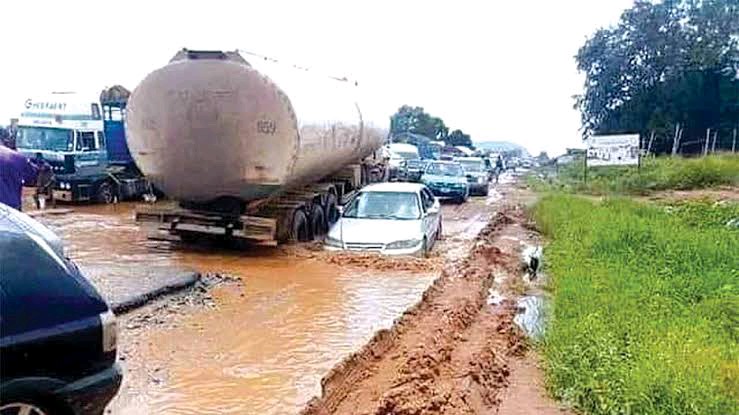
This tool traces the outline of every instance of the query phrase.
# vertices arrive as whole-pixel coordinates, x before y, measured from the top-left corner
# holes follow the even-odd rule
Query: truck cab
[[[26,100],[19,118],[16,139],[16,148],[29,158],[42,157],[51,167],[55,177],[54,199],[68,202],[89,201],[111,203],[119,198],[127,198],[143,194],[149,187],[135,167],[128,153],[123,126],[124,101],[116,107],[110,103],[102,105],[97,97],[70,92],[60,92]]]

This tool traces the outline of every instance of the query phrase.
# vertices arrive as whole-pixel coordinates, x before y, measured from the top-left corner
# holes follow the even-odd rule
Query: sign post
[[[588,149],[587,147],[584,165],[584,173],[585,181],[587,181],[587,172],[588,166],[623,166],[636,165],[640,172],[640,143],[638,134],[624,134],[622,135],[598,135],[590,137],[587,141]]]

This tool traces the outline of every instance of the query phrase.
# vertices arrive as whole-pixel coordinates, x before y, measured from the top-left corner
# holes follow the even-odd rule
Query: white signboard
[[[588,145],[587,152],[587,166],[593,166],[624,165],[637,165],[639,162],[639,134],[630,134],[628,135],[607,135],[593,136],[587,140]]]

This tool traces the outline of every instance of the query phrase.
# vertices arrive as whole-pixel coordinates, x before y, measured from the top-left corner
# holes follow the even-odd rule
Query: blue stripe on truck
[[[21,117],[28,118],[50,118],[54,119],[58,117],[63,120],[88,121],[96,121],[101,119],[96,119],[89,115],[80,114],[72,115],[63,115],[59,114],[41,113],[25,112],[21,114]]]

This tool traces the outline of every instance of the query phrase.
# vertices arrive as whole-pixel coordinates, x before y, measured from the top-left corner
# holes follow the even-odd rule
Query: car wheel
[[[0,407],[0,415],[52,415],[52,412],[44,405],[40,405],[35,403],[25,402],[12,402],[7,404],[3,403]]]
[[[99,185],[96,194],[96,200],[100,203],[108,204],[113,203],[115,196],[114,190],[112,185],[109,181],[105,181]]]
[[[429,248],[427,239],[424,237],[421,250],[421,257],[424,258],[428,258],[429,256]]]

